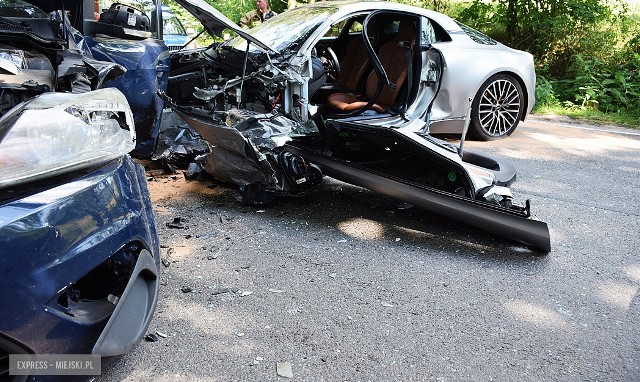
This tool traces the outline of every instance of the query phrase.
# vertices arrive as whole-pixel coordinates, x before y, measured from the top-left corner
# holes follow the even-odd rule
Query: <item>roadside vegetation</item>
[[[640,27],[640,3],[634,0],[452,0],[396,0],[400,2],[437,10],[481,31],[509,46],[530,52],[535,56],[537,75],[535,114],[558,114],[599,123],[611,123],[634,127],[640,127]],[[255,7],[255,0],[206,0],[232,20],[238,21],[245,12]],[[271,0],[271,8],[279,13],[296,4],[294,0]],[[189,27],[198,28],[198,24],[169,0],[165,0],[176,10]]]

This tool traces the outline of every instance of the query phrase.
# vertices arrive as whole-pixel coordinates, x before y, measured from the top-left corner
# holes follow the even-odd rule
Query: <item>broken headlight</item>
[[[32,181],[102,164],[119,157],[131,151],[135,145],[135,133],[132,112],[123,94],[116,89],[108,88],[81,94],[57,93],[46,93],[16,107],[0,119],[0,188]]]

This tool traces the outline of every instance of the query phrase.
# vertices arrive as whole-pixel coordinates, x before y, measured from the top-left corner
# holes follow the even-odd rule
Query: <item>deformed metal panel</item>
[[[324,174],[351,184],[367,188],[373,191],[407,202],[424,209],[459,221],[506,238],[514,240],[546,252],[551,250],[549,230],[547,223],[529,218],[524,214],[484,202],[470,199],[433,189],[422,187],[386,177],[364,170],[346,162],[327,157],[323,155],[288,143],[285,148],[289,151],[320,167]]]

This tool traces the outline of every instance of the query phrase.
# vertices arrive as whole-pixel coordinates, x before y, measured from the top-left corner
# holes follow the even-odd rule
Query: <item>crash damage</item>
[[[512,166],[475,153],[463,152],[462,147],[429,136],[428,125],[431,104],[438,92],[444,64],[438,50],[420,41],[398,42],[408,66],[427,68],[412,74],[395,106],[375,108],[376,99],[388,89],[394,90],[397,82],[392,80],[381,53],[379,58],[372,46],[368,46],[369,57],[378,79],[375,97],[355,112],[340,114],[328,108],[328,98],[317,94],[336,92],[327,59],[317,55],[323,50],[320,44],[297,50],[304,40],[280,44],[277,49],[259,48],[239,37],[230,42],[212,46],[202,51],[173,54],[171,60],[172,69],[166,94],[161,94],[165,102],[192,128],[211,144],[211,150],[204,162],[205,170],[217,178],[238,185],[242,191],[244,201],[250,203],[267,203],[278,195],[302,195],[315,189],[325,175],[381,193],[545,251],[551,250],[547,224],[532,218],[528,201],[523,205],[515,204],[509,187],[516,179],[516,171]],[[371,41],[366,32],[369,24],[395,26],[409,31],[421,24],[419,19],[402,13],[379,11],[359,18],[363,25],[363,41]],[[422,51],[407,48],[423,44]],[[309,33],[296,33],[295,36],[308,36]],[[420,35],[416,29],[411,34]]]

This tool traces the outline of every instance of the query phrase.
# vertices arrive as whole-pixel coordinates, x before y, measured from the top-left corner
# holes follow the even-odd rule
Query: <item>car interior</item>
[[[311,104],[321,105],[319,111],[324,115],[350,116],[371,110],[367,113],[390,114],[402,112],[410,101],[410,96],[415,96],[413,85],[418,83],[420,73],[421,59],[419,52],[419,20],[415,17],[390,13],[381,13],[370,16],[360,15],[343,21],[335,25],[316,46],[316,51],[320,56],[327,74],[327,82],[311,96]],[[367,30],[366,34],[370,44],[370,49],[364,40],[362,29],[366,25]]]

